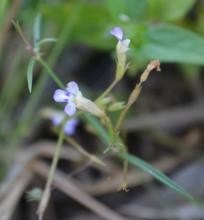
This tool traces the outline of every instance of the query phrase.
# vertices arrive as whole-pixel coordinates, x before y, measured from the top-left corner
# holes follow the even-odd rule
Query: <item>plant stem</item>
[[[27,103],[25,108],[23,111],[21,116],[19,120],[20,122],[18,126],[17,126],[12,134],[11,140],[8,144],[10,148],[14,150],[21,140],[24,135],[24,133],[31,124],[34,112],[36,110],[36,106],[41,96],[42,91],[47,81],[48,77],[45,71],[43,71],[39,79],[34,88],[30,98]],[[82,6],[82,0],[79,0],[75,5],[65,25],[58,38],[58,42],[54,47],[52,51],[52,52],[48,58],[47,62],[49,66],[53,67],[58,57],[64,46],[67,42],[70,34],[75,23]]]
[[[106,166],[106,164],[96,156],[88,152],[78,143],[77,142],[77,141],[70,137],[65,137],[65,140],[71,144],[83,155],[87,157],[90,161],[94,162],[99,165]]]
[[[52,70],[49,66],[42,58],[38,58],[37,61],[42,65],[53,80],[61,89],[64,89],[65,87],[64,85],[54,72]]]
[[[126,114],[127,114],[128,110],[129,110],[130,106],[126,106],[119,116],[119,118],[116,124],[116,129],[114,130],[119,131],[120,130],[120,126],[121,127]]]
[[[75,148],[76,148],[76,150],[89,159],[93,162],[94,162],[99,165],[105,166],[106,164],[96,156],[92,154],[87,151],[74,139],[68,136],[64,136],[64,140],[69,143]],[[53,128],[54,133],[58,134],[58,130],[55,128]]]
[[[114,87],[118,82],[119,81],[115,79],[103,93],[97,98],[95,102],[97,102],[109,94]]]
[[[54,156],[52,162],[49,175],[47,180],[44,192],[38,208],[37,212],[40,217],[42,217],[47,206],[49,199],[50,195],[50,191],[54,176],[57,166],[60,157],[61,149],[64,137],[64,123],[61,128],[57,144]]]

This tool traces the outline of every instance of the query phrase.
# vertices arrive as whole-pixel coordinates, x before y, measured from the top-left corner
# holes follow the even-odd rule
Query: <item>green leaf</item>
[[[148,0],[148,4],[147,13],[150,18],[158,19],[164,21],[172,21],[180,19],[185,16],[187,12],[191,9],[196,0],[153,0]]]
[[[75,25],[72,31],[69,36],[69,40],[73,43],[77,42],[89,44],[87,45],[98,48],[103,48],[101,49],[108,48],[108,49],[112,46],[111,42],[111,38],[113,40],[110,36],[109,32],[113,26],[110,26],[110,17],[108,12],[106,8],[102,2],[98,3],[99,2],[85,2],[87,3],[82,3],[82,7],[77,17]],[[67,20],[68,16],[72,11],[76,2],[71,0],[70,2],[62,4],[56,6],[48,5],[41,5],[41,11],[43,16],[47,17],[57,23],[58,28],[61,26],[63,29],[64,22]],[[54,16],[57,14],[59,16]]]
[[[33,59],[31,59],[28,65],[27,74],[27,79],[29,92],[31,93],[32,89],[32,85],[33,71],[35,63],[35,60]]]
[[[120,15],[122,14],[126,14],[127,13],[126,9],[126,5],[125,0],[117,0],[117,4],[115,0],[106,0],[105,3],[106,1],[106,5],[107,9],[109,12],[112,18],[116,23],[117,21],[118,20]]]
[[[147,2],[148,4],[147,0],[128,0],[127,2],[126,0],[127,8],[127,15],[131,17],[131,18],[136,20],[140,20],[144,18],[146,13],[147,13]]]
[[[131,18],[135,20],[148,19],[153,20],[151,19],[156,19],[160,21],[174,21],[183,18],[188,12],[192,7],[196,0],[141,0],[116,0],[106,0],[106,6],[112,18],[112,19],[115,23],[119,22],[120,24],[121,20],[120,17],[123,13],[124,14]]]
[[[146,59],[158,59],[163,62],[176,62],[180,63],[199,64],[201,65],[204,64],[204,38],[201,36],[188,30],[171,25],[160,25],[158,26],[153,26],[144,32],[142,37],[143,41],[139,47],[133,52],[138,59],[142,57]]]
[[[161,182],[188,200],[197,205],[201,207],[204,205],[200,202],[189,193],[182,187],[176,183],[159,170],[155,168],[150,164],[139,158],[133,155],[131,155],[127,153],[117,153],[116,155],[121,158],[121,159],[126,160],[133,165],[140,168],[141,169],[153,176],[153,177]],[[109,140],[107,132],[102,126],[99,121],[90,115],[86,114],[85,115],[85,119],[94,129],[99,138],[103,141],[105,145],[109,144]]]
[[[105,127],[102,127],[98,120],[99,119],[97,119],[89,114],[85,113],[87,114],[83,114],[84,116],[84,118],[87,122],[89,124],[94,128],[94,130],[96,133],[105,144],[108,145],[109,143],[109,137],[105,129],[103,128]]]
[[[163,173],[157,169],[152,166],[152,165],[137,157],[129,154],[127,153],[119,153],[119,155],[121,158],[126,160],[133,165],[140,168],[141,169],[148,173],[155,178],[167,186],[187,199],[194,203],[197,203],[196,199],[182,187],[176,183],[168,177]]]
[[[49,37],[51,38],[46,38],[42,39],[39,43],[39,45],[42,45],[46,43],[55,42],[58,40],[55,38]]]
[[[117,0],[117,2],[114,0],[106,0],[106,6],[111,16],[114,23],[118,23],[122,22],[121,15],[125,15],[132,19],[133,19],[137,20],[142,18],[144,15],[146,11],[145,11],[147,4],[147,0]]]
[[[37,15],[34,22],[33,29],[33,36],[34,44],[34,48],[36,51],[37,52],[41,51],[40,50],[40,46],[39,44],[41,36],[41,16],[42,15],[38,14]]]

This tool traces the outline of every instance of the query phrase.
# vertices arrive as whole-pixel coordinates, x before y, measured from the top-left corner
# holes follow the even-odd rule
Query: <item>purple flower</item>
[[[111,35],[115,36],[118,40],[122,40],[123,38],[123,32],[121,28],[116,26],[116,27],[113,28],[110,33],[111,33]]]
[[[66,103],[64,110],[64,111],[68,116],[72,116],[76,113],[76,109],[79,109],[83,111],[88,112],[98,117],[104,117],[104,113],[95,103],[88,99],[83,96],[76,82],[72,81],[68,83],[66,89],[62,90],[63,89],[59,89],[55,90],[53,97],[56,102],[65,103]]]
[[[76,82],[72,81],[68,83],[66,88],[65,90],[59,89],[55,90],[53,97],[53,99],[57,102],[64,103],[62,102],[66,103],[64,110],[67,115],[72,116],[76,113],[76,99],[77,95],[81,94],[81,93],[78,86]]]
[[[67,135],[73,135],[76,129],[76,127],[78,123],[78,119],[71,119],[67,121],[66,122],[64,126],[64,133]],[[63,121],[65,119],[65,115],[59,112],[54,112],[52,120],[52,124],[55,126],[59,126]]]
[[[124,35],[122,30],[121,28],[116,26],[117,27],[115,27],[110,31],[111,35],[112,35],[117,38],[118,42],[118,49],[117,49],[119,53],[126,53],[129,49],[130,39],[124,39]]]
[[[67,135],[73,135],[75,133],[76,127],[78,123],[78,120],[76,119],[72,119],[68,121],[65,123],[64,129],[64,133]]]

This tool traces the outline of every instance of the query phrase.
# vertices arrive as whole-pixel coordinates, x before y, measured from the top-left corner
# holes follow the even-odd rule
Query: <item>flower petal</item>
[[[57,113],[53,116],[52,120],[52,124],[55,126],[56,126],[60,125],[62,121],[63,121],[65,117],[64,114]]]
[[[57,102],[67,102],[69,100],[69,96],[68,96],[66,91],[61,89],[56,89],[58,90],[55,90],[53,97],[53,99]]]
[[[76,105],[72,102],[71,101],[66,105],[64,110],[67,115],[72,116],[76,113]]]
[[[79,88],[76,82],[72,81],[68,83],[67,86],[66,90],[70,93],[74,95],[75,95],[79,92]]]
[[[64,127],[64,133],[67,135],[73,135],[76,129],[77,123],[78,125],[78,120],[76,119],[72,119],[68,121],[67,121]]]
[[[118,40],[122,40],[123,38],[123,32],[121,28],[116,26],[116,27],[113,28],[110,33],[111,33],[111,35],[115,36]]]

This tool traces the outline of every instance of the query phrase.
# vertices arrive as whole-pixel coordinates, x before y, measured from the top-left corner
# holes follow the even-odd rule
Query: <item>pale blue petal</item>
[[[55,114],[53,118],[52,119],[52,124],[55,126],[57,126],[61,124],[64,119],[65,116],[62,114]]]
[[[115,27],[110,31],[111,35],[115,36],[118,40],[122,40],[123,38],[123,32],[121,28],[119,27]]]
[[[77,123],[78,125],[78,120],[76,119],[72,119],[68,121],[67,121],[64,127],[64,133],[67,135],[73,135],[76,129]]]
[[[66,91],[64,90],[59,89],[55,90],[53,97],[53,99],[57,102],[67,102],[69,99],[69,97]]]
[[[76,82],[72,81],[68,83],[67,86],[66,90],[70,93],[74,95],[75,95],[79,92],[79,88]]]
[[[70,101],[70,102],[66,105],[64,110],[67,115],[72,116],[76,113],[76,107],[74,103]]]

